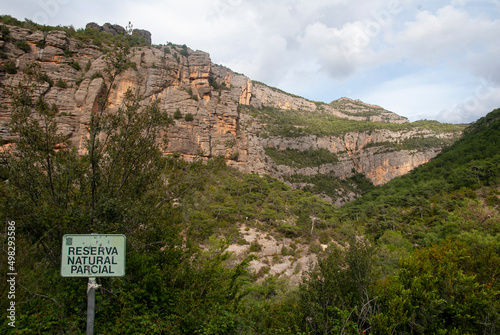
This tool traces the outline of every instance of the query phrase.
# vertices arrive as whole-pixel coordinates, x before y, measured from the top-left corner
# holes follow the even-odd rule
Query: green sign
[[[61,277],[106,277],[123,276],[125,273],[125,261],[126,239],[125,235],[113,234],[104,235],[94,234],[68,234],[63,236],[62,247]]]

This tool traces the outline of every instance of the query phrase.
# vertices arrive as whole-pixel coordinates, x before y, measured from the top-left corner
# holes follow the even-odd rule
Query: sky
[[[425,119],[449,123],[469,123],[500,107],[500,0],[248,0],[122,0],[118,1],[36,0],[1,1],[0,14],[7,14],[22,20],[26,18],[42,24],[84,27],[89,22],[118,24],[125,27],[130,21],[134,27],[152,32],[153,44],[186,44],[189,48],[210,53],[212,62],[225,66],[250,78],[310,100],[328,103],[344,96],[377,105],[415,121]]]

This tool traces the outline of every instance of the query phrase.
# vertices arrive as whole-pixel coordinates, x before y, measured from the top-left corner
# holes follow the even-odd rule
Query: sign
[[[62,248],[61,277],[106,277],[123,276],[125,273],[125,253],[126,239],[125,235],[113,234],[104,235],[94,234],[68,234],[63,236]]]

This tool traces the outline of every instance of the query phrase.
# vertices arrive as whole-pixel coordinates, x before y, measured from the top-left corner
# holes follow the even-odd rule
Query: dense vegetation
[[[24,72],[25,78],[9,91],[13,110],[10,128],[18,137],[15,151],[3,153],[0,169],[0,215],[8,222],[15,221],[17,286],[16,297],[16,329],[9,328],[4,319],[0,333],[25,334],[81,334],[85,327],[86,307],[86,279],[59,277],[61,236],[68,233],[124,233],[127,237],[127,274],[120,278],[98,278],[96,333],[115,334],[440,334],[496,334],[500,332],[500,151],[500,110],[496,110],[467,128],[465,136],[428,164],[381,187],[375,188],[359,175],[353,177],[355,185],[364,185],[365,197],[340,209],[304,190],[293,190],[283,182],[267,176],[245,175],[227,167],[221,158],[187,163],[174,156],[161,156],[162,132],[171,122],[154,99],[144,106],[142,96],[132,90],[128,92],[123,107],[113,114],[107,109],[107,98],[113,89],[114,78],[130,66],[126,47],[109,52],[97,111],[91,115],[84,155],[80,155],[56,130],[57,110],[48,105],[39,86],[44,82],[38,66],[32,64]],[[237,226],[242,223],[301,243],[330,244],[326,250],[316,249],[318,262],[305,272],[301,285],[293,286],[282,276],[259,277],[248,269],[253,253],[237,260],[226,250],[231,240],[242,243]],[[7,274],[7,232],[6,228],[2,234],[1,272]],[[0,285],[0,302],[5,311],[8,287],[5,280]],[[297,113],[289,114],[310,129],[311,125]],[[306,167],[308,162],[295,157],[291,163]],[[275,159],[290,159],[296,152],[284,157],[276,153]],[[313,151],[308,159],[320,159]]]

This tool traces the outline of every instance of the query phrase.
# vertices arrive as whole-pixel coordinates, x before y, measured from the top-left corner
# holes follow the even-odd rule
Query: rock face
[[[365,104],[358,100],[343,98],[328,104],[316,103],[252,81],[247,77],[212,63],[209,54],[176,45],[132,48],[129,59],[137,65],[119,75],[109,103],[110,110],[119,107],[128,88],[139,88],[146,104],[150,98],[161,98],[161,108],[172,117],[178,110],[182,115],[167,131],[169,143],[165,153],[178,153],[186,158],[224,156],[230,165],[248,173],[268,174],[283,179],[297,174],[306,176],[327,175],[343,179],[361,173],[378,186],[430,160],[443,148],[439,145],[422,150],[402,149],[394,145],[407,139],[432,137],[453,138],[458,132],[436,134],[425,128],[409,127],[394,131],[383,128],[377,129],[376,124],[405,124],[409,121],[378,106]],[[10,103],[5,87],[16,84],[22,79],[23,71],[29,63],[38,62],[43,72],[54,82],[60,79],[67,84],[60,87],[47,84],[46,98],[59,109],[58,128],[83,153],[87,125],[103,79],[94,75],[105,67],[105,54],[96,47],[68,37],[63,31],[33,32],[26,29],[8,26],[11,38],[0,45],[7,59],[0,59],[3,68],[9,60],[15,63],[17,73],[0,72],[0,134],[5,145],[16,140],[9,131]],[[370,121],[376,123],[371,131],[349,132],[338,135],[304,135],[296,137],[272,136],[267,130],[268,125],[258,117],[263,107],[273,107],[284,112],[298,110],[311,116],[321,113],[352,121]],[[303,151],[325,149],[338,157],[337,161],[312,167],[300,168],[275,163],[266,153],[267,148]],[[108,24],[101,27],[93,22],[86,27],[121,34],[125,30]],[[18,40],[26,40],[30,47],[28,52],[19,49],[14,42]],[[347,192],[338,205],[357,195]],[[151,36],[145,31],[136,31],[140,36]],[[249,113],[246,107],[253,108]]]

